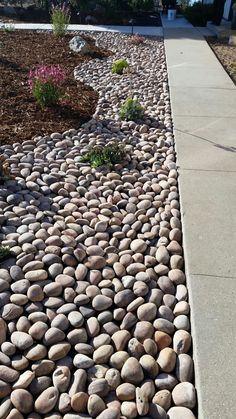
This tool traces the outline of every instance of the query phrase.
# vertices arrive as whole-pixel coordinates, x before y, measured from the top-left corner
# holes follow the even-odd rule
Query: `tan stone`
[[[89,397],[87,393],[83,392],[79,392],[75,394],[74,394],[71,399],[71,406],[72,408],[75,412],[82,413],[86,412],[87,408],[88,399]]]

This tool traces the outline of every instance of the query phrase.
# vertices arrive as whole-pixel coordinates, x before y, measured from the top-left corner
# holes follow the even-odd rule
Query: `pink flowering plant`
[[[51,14],[52,25],[53,29],[53,33],[57,36],[64,36],[68,26],[70,22],[71,14],[70,15],[70,10],[66,4],[67,3],[61,2],[60,3],[56,5],[52,5]]]
[[[65,79],[65,74],[62,68],[58,65],[51,65],[49,66],[43,65],[33,71],[30,71],[28,82],[29,88],[38,105],[43,109],[47,107],[52,107],[58,104],[59,100],[64,94],[62,86]]]

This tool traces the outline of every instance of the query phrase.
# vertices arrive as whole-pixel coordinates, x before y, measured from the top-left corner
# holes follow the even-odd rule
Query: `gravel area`
[[[99,101],[94,117],[77,131],[73,129],[66,132],[0,147],[0,152],[7,156],[15,180],[8,181],[0,190],[0,242],[10,246],[14,256],[0,265],[0,364],[0,419],[80,419],[84,418],[115,419],[124,418],[195,419],[196,396],[193,384],[193,362],[191,356],[191,341],[188,296],[185,280],[176,163],[163,39],[147,39],[143,46],[130,46],[125,35],[105,33],[95,35],[100,46],[115,50],[115,56],[83,63],[75,71],[76,79],[89,84],[99,92]],[[128,159],[113,168],[92,169],[89,165],[80,161],[80,155],[96,145],[104,145],[111,141],[125,143]],[[120,104],[132,92],[146,109],[146,116],[140,124],[130,121],[120,121],[118,115]],[[126,58],[132,66],[132,75],[111,75],[111,65],[115,58]]]

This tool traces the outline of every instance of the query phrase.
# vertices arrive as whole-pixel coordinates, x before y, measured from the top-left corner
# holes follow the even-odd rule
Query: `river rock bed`
[[[196,394],[193,384],[193,362],[191,356],[191,342],[188,295],[185,280],[178,187],[169,93],[163,41],[157,38],[147,39],[144,45],[131,46],[126,35],[103,33],[93,35],[100,46],[114,50],[115,56],[102,60],[93,60],[76,69],[75,76],[99,91],[99,100],[94,117],[77,131],[72,129],[62,134],[54,133],[50,136],[0,147],[0,152],[7,156],[14,178],[0,187],[0,242],[11,247],[12,257],[0,264],[0,400],[0,419],[76,419],[89,418],[108,419],[131,418],[158,419],[195,419]],[[80,156],[96,145],[103,146],[111,141],[125,143],[128,158],[121,164],[95,169],[80,161]],[[119,106],[131,93],[145,108],[145,119],[139,122],[119,120]],[[121,76],[111,74],[111,64],[115,58],[126,58],[132,66],[132,73]]]

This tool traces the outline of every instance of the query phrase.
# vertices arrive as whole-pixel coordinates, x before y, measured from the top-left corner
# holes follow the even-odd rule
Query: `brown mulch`
[[[213,37],[208,37],[206,38],[208,43],[219,60],[234,82],[236,85],[236,45],[229,45],[228,43],[229,39],[228,38],[224,39],[217,39]]]
[[[85,37],[93,47],[93,56],[85,57],[73,52],[69,48],[69,40],[76,34],[68,34],[63,37],[57,37],[47,32],[20,31],[8,32],[0,31],[0,144],[20,142],[38,135],[45,135],[54,132],[62,132],[72,128],[76,129],[91,117],[95,110],[98,98],[98,94],[90,87],[82,83],[75,81],[73,74],[74,67],[94,58],[103,58],[110,55],[110,51],[100,50],[95,45],[95,41],[89,37]],[[43,64],[60,64],[66,73],[65,94],[69,99],[66,103],[50,109],[42,110],[38,107],[28,88],[28,72]]]

